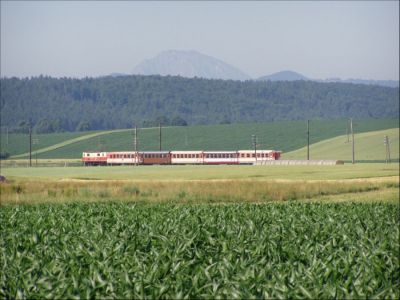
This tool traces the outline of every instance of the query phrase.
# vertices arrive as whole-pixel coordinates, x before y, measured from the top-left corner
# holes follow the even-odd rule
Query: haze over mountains
[[[293,71],[287,70],[264,76],[257,78],[253,78],[238,68],[228,64],[216,58],[202,54],[196,51],[169,50],[163,52],[152,58],[144,60],[134,68],[132,74],[143,75],[159,75],[164,76],[169,75],[190,78],[196,77],[200,78],[211,79],[238,80],[242,81],[247,80],[274,81],[289,81],[304,80],[324,82],[336,82],[360,84],[377,85],[392,87],[399,87],[399,81],[391,80],[379,80],[347,79],[334,78],[326,79],[312,79],[302,74]],[[119,76],[124,75],[119,73],[114,73],[110,76]]]
[[[251,78],[241,70],[213,57],[205,55],[193,50],[187,51],[170,50],[159,53],[160,54],[153,58],[145,60],[134,68],[133,74],[144,75],[167,75],[180,76],[190,78],[197,77],[211,79],[219,79],[246,80]]]

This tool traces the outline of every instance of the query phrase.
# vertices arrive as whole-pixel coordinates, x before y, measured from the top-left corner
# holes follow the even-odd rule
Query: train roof
[[[205,153],[219,153],[217,154],[222,153],[220,154],[225,153],[237,153],[237,151],[202,151]]]
[[[280,151],[272,150],[267,150],[261,149],[257,149],[256,152],[260,153],[271,152],[278,152]],[[255,151],[254,149],[250,150],[238,150],[239,153],[246,153],[251,152],[249,153],[254,153]]]
[[[168,154],[171,152],[167,151],[139,151],[139,153],[144,154]]]
[[[175,151],[170,151],[172,155],[173,154],[190,154],[197,153],[201,153],[204,151],[200,150],[195,150],[181,151],[177,150]]]

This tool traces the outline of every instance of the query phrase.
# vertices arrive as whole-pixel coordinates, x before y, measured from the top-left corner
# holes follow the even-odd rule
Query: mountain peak
[[[299,73],[293,71],[287,70],[283,70],[285,71],[282,71],[258,78],[258,80],[265,81],[286,81],[305,80],[310,80],[305,76]]]
[[[193,50],[168,50],[161,52],[155,57],[145,60],[135,67],[132,74],[149,75],[169,75],[187,77],[191,78],[196,77],[211,79],[240,80],[246,80],[251,78],[242,71],[220,60]]]

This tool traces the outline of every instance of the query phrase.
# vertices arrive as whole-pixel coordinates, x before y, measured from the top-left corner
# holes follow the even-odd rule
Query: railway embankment
[[[341,160],[265,160],[263,161],[257,161],[253,164],[256,165],[305,165],[317,165],[321,166],[322,165],[326,166],[331,165],[342,165],[345,163]]]

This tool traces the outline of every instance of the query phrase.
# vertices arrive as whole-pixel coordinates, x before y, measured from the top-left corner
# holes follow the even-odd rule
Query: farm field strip
[[[60,167],[4,168],[1,169],[1,174],[9,178],[29,180],[33,179],[52,180],[68,179],[107,180],[139,180],[160,181],[165,180],[169,181],[174,180],[203,180],[236,179],[279,180],[332,180],[399,176],[399,164],[395,163],[389,164],[366,164],[349,164],[333,166],[217,166],[129,166],[97,167]]]
[[[398,224],[399,206],[395,204],[301,204],[297,203],[260,205],[242,204],[220,205],[178,205],[170,204],[156,205],[125,203],[102,203],[92,204],[74,203],[57,205],[13,205],[0,207],[1,224],[0,256],[2,267],[0,279],[0,297],[5,298],[205,298],[307,298],[311,299],[334,298],[399,298],[400,285],[399,272],[399,228]]]

